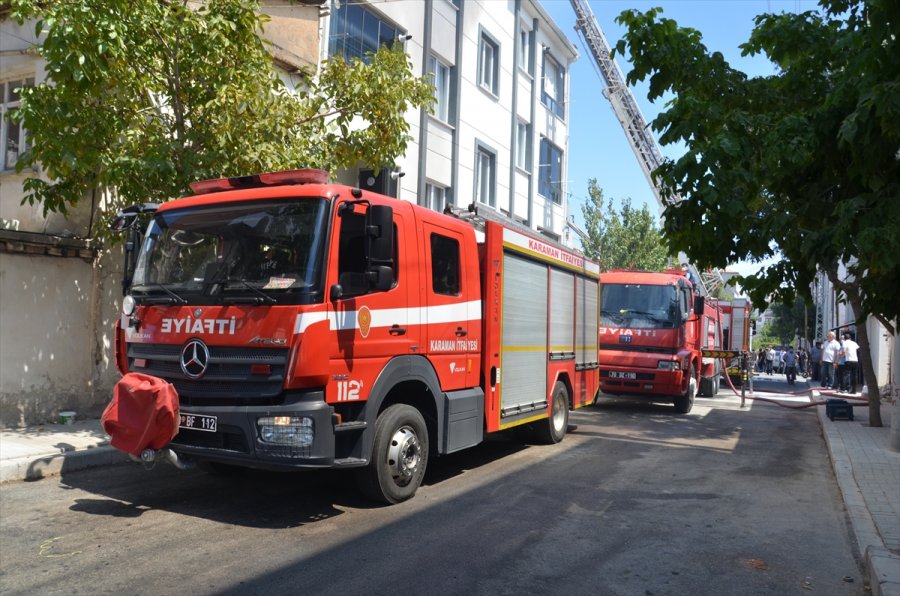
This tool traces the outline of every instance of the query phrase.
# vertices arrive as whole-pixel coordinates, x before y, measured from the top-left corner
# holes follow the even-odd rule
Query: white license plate
[[[609,371],[610,378],[625,379],[636,379],[636,372]]]
[[[217,432],[217,417],[213,416],[199,415],[185,413],[181,413],[179,426],[180,428],[196,430],[208,432]]]

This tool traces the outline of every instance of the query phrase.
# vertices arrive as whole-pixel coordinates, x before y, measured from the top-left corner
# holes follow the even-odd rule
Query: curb
[[[95,467],[110,465],[127,461],[126,455],[108,445],[102,445],[86,449],[27,456],[4,460],[0,464],[0,484],[15,481],[33,481],[49,477],[62,475],[69,472]]]

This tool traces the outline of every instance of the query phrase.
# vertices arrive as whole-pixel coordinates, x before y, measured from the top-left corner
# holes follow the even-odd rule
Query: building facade
[[[436,102],[432,114],[423,109],[408,115],[413,139],[405,155],[376,178],[368,165],[344,174],[344,181],[364,186],[441,211],[447,204],[464,208],[473,203],[496,211],[558,241],[566,228],[566,172],[568,137],[568,71],[578,53],[536,0],[428,0],[421,2],[331,2],[326,25],[327,39],[323,39],[322,56],[360,57],[384,43],[400,39],[405,45],[416,75],[433,75]]]

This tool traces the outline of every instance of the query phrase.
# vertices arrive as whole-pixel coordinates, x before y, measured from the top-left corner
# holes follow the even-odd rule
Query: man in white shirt
[[[845,333],[843,336],[842,350],[846,360],[845,365],[845,378],[842,383],[843,386],[849,388],[849,392],[853,394],[857,393],[858,363],[858,355],[859,345],[854,341],[849,333]]]
[[[822,348],[822,381],[821,386],[825,387],[836,388],[835,365],[840,348],[840,344],[835,338],[834,332],[829,331],[827,335],[827,339]]]

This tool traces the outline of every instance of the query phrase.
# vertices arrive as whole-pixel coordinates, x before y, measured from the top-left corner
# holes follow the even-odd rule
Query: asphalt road
[[[424,486],[413,500],[393,507],[372,507],[358,496],[350,477],[330,471],[289,475],[254,472],[226,478],[179,471],[163,463],[149,472],[133,464],[70,473],[60,478],[3,485],[0,491],[0,594],[281,594],[614,594],[648,596],[671,594],[863,594],[863,584],[840,499],[814,412],[754,402],[742,412],[736,399],[698,400],[690,416],[674,416],[670,406],[623,400],[573,412],[571,433],[557,446],[524,445],[506,436],[430,463]]]

